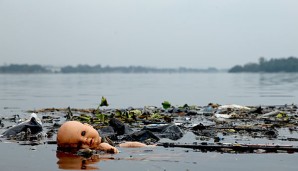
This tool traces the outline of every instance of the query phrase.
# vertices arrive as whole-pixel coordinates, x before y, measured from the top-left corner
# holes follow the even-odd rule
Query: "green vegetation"
[[[100,103],[98,108],[104,106],[109,106],[109,105],[106,98],[104,97],[101,98],[101,103]]]
[[[162,104],[163,108],[166,109],[170,108],[171,107],[171,103],[167,101],[164,101]]]
[[[246,64],[243,66],[237,65],[231,68],[228,72],[232,73],[245,72],[266,72],[270,73],[277,72],[298,72],[298,58],[293,57],[274,59],[267,60],[263,57],[262,56],[259,60],[259,63],[250,63]]]

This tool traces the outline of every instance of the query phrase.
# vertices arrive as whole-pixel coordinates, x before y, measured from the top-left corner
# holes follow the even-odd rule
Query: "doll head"
[[[77,121],[66,121],[59,129],[57,135],[57,143],[58,147],[65,148],[87,148],[94,149],[98,147],[101,142],[101,138],[99,135],[98,131],[94,129],[91,125],[87,124],[83,124]]]

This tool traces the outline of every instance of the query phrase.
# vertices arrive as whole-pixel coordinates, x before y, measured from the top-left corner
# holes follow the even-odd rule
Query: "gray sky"
[[[263,55],[266,59],[293,56],[298,57],[298,0],[292,0],[0,0],[0,65],[13,63],[46,64],[58,66],[84,64],[94,65],[96,64],[116,66],[138,65],[160,67],[176,67],[180,66],[202,68],[212,67],[223,68],[229,68],[237,64],[244,64],[248,62],[256,62]]]

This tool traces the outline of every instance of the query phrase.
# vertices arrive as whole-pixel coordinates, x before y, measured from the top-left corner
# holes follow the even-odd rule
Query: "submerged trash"
[[[272,144],[274,145],[264,144],[240,144],[236,143],[232,144],[214,143],[208,143],[204,142],[200,144],[186,144],[168,143],[164,143],[158,144],[158,146],[162,146],[167,148],[172,147],[189,148],[194,149],[198,149],[205,152],[208,151],[228,152],[245,153],[254,153],[256,149],[257,150],[264,150],[264,153],[268,153],[273,152],[275,153],[279,151],[284,151],[290,153],[298,152],[298,146],[286,145],[278,145]]]

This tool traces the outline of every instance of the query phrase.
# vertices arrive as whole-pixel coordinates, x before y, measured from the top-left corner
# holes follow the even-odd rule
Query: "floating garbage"
[[[264,114],[258,117],[261,118],[268,118],[273,117],[279,114],[281,112],[279,110],[275,110]]]
[[[217,118],[222,118],[226,119],[235,118],[241,117],[239,116],[243,114],[243,112],[248,112],[246,111],[252,110],[248,107],[239,105],[232,104],[230,105],[225,105],[219,106],[214,116]]]
[[[233,118],[233,115],[231,114],[222,114],[216,113],[214,116],[218,118],[222,118],[227,119]]]
[[[36,134],[42,132],[43,128],[42,127],[42,123],[40,119],[39,119],[35,113],[32,113],[30,118],[27,120],[17,125],[10,128],[4,132],[3,133],[2,135],[5,137],[9,138],[15,136],[20,133],[23,132],[28,134],[28,133],[32,134]]]
[[[249,111],[250,109],[251,108],[244,106],[233,104],[229,104],[231,105],[223,105],[218,107],[219,110],[225,110],[223,109],[229,110],[227,109],[236,110],[242,110],[246,111],[244,110]]]
[[[168,138],[172,140],[177,140],[183,137],[183,132],[177,125],[173,124],[151,124],[144,127],[143,130],[148,130],[152,132],[157,136],[160,138]]]
[[[160,139],[154,134],[150,131],[148,130],[140,130],[142,131],[138,131],[133,133],[129,135],[127,135],[121,140],[130,141],[137,141],[147,143],[154,143],[159,141]]]
[[[112,118],[109,122],[109,124],[112,128],[113,126],[114,131],[118,134],[116,135],[120,135],[129,134],[133,132],[133,131],[130,127],[119,120],[115,118]]]
[[[219,105],[209,104],[206,106],[197,106],[193,107],[184,105],[183,107],[179,107],[171,105],[166,110],[162,107],[146,106],[143,108],[109,109],[105,108],[100,110],[100,113],[96,113],[97,109],[72,109],[68,108],[64,109],[54,109],[54,108],[38,110],[39,116],[43,116],[43,126],[38,121],[37,116],[33,114],[30,119],[14,127],[7,129],[6,125],[8,121],[12,123],[23,119],[16,116],[9,118],[0,118],[0,124],[5,126],[0,127],[0,130],[8,129],[3,133],[6,137],[15,136],[25,137],[26,135],[35,133],[43,129],[54,137],[64,120],[77,120],[91,125],[98,131],[100,136],[108,140],[112,140],[116,145],[125,141],[136,141],[146,143],[157,143],[160,141],[165,142],[167,138],[172,142],[182,143],[186,139],[182,138],[185,135],[196,140],[197,145],[203,141],[211,141],[223,143],[221,147],[234,152],[236,147],[230,148],[225,148],[226,143],[236,143],[232,146],[237,146],[237,142],[250,141],[251,143],[260,142],[265,143],[269,142],[277,143],[287,141],[295,145],[298,140],[298,111],[296,105],[262,106],[250,106],[248,107],[234,104],[228,105]],[[25,125],[26,123],[34,123],[32,129]],[[70,117],[62,118],[66,114],[70,115]],[[261,149],[255,149],[259,152],[265,150]],[[31,144],[26,142],[21,144]],[[245,144],[240,145],[245,147]]]
[[[206,115],[210,115],[215,114],[213,113],[217,110],[211,106],[206,106],[202,108],[198,111],[198,114]]]

